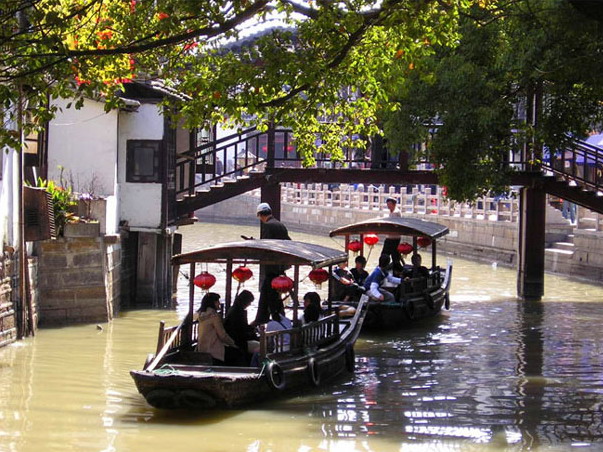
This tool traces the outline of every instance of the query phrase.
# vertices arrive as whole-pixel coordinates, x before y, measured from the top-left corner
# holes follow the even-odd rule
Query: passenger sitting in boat
[[[355,259],[355,268],[351,269],[350,272],[354,278],[354,282],[358,284],[359,286],[363,287],[366,279],[369,275],[365,269],[367,262],[366,258],[363,256],[357,256]]]
[[[266,332],[286,330],[292,328],[292,322],[285,316],[284,307],[281,301],[279,308],[275,310],[274,309],[271,315],[271,319],[266,325]],[[290,350],[290,335],[288,334],[283,335],[282,350],[278,351],[286,351]],[[274,344],[269,344],[269,348],[274,349]]]
[[[226,333],[220,316],[217,311],[220,309],[220,295],[209,291],[203,298],[198,313],[198,337],[197,350],[211,355],[214,364],[223,364],[227,361],[225,348],[232,350],[236,345],[233,339]],[[233,350],[235,355],[237,350]]]
[[[307,292],[303,298],[304,306],[304,310],[302,318],[302,323],[307,324],[311,322],[319,320],[322,310],[320,305],[321,301],[319,294],[315,292]]]
[[[229,310],[225,318],[224,325],[225,330],[239,348],[242,354],[246,355],[244,361],[241,365],[246,365],[250,362],[251,354],[259,349],[258,337],[254,327],[249,325],[247,314],[247,308],[251,305],[254,300],[254,296],[249,290],[242,290],[235,298],[232,306]]]
[[[412,278],[427,278],[430,276],[429,271],[425,266],[422,266],[422,258],[420,254],[417,253],[412,255],[411,261],[413,265],[412,267],[411,274],[406,277]]]
[[[344,262],[334,268],[332,273],[335,280],[334,289],[334,299],[343,301],[358,300],[364,291],[363,287],[359,286],[355,279],[353,274],[347,268],[347,262]]]
[[[405,293],[420,292],[427,288],[427,280],[430,276],[429,271],[427,268],[421,265],[422,259],[420,255],[417,253],[411,257],[412,267],[410,268],[405,268],[404,289]]]
[[[396,300],[393,293],[381,287],[385,280],[397,285],[401,284],[401,279],[390,275],[387,269],[390,263],[390,255],[382,254],[379,259],[379,264],[368,277],[365,282],[364,286],[371,299],[379,301],[392,302]]]

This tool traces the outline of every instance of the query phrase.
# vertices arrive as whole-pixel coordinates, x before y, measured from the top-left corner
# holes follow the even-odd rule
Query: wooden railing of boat
[[[273,331],[267,332],[263,331],[260,338],[260,354],[262,357],[279,355],[285,353],[295,354],[311,348],[317,348],[336,341],[340,337],[339,320],[338,315],[333,314],[300,327],[285,330]]]
[[[166,328],[163,321],[160,322],[157,347],[156,355],[149,365],[144,370],[152,370],[156,368],[160,362],[164,359],[167,354],[180,349],[185,342],[185,337],[191,337],[187,334],[189,330],[185,326],[190,323],[185,318],[179,325]]]
[[[433,269],[428,277],[421,277],[405,279],[400,286],[400,297],[410,297],[421,294],[427,291],[431,292],[441,288],[448,291],[451,280],[451,264],[448,264],[445,270],[438,266]]]
[[[338,314],[331,314],[319,320],[300,327],[284,330],[269,332],[262,331],[260,337],[260,354],[262,358],[267,356],[272,357],[287,353],[291,354],[302,353],[306,350],[313,348],[318,348],[334,342],[341,337],[340,319]],[[165,322],[160,322],[156,355],[145,369],[152,371],[168,356],[187,349],[197,342],[198,334],[198,321],[193,321],[192,326],[189,320],[185,319],[179,325],[165,328]],[[362,309],[363,304],[361,302],[353,319],[346,321],[351,325],[357,323]],[[285,339],[289,335],[289,345],[285,344]],[[274,345],[268,348],[268,344]]]

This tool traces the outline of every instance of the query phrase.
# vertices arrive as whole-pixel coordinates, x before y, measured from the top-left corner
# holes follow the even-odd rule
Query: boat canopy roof
[[[174,256],[171,261],[175,265],[179,265],[202,262],[226,263],[230,261],[236,264],[291,265],[307,265],[318,268],[347,261],[347,253],[342,250],[338,250],[310,243],[287,240],[260,239],[242,241],[219,244],[192,252]]]
[[[370,234],[368,233],[413,236],[426,236],[432,239],[436,239],[449,233],[449,228],[441,224],[416,218],[401,217],[380,217],[351,224],[335,229],[330,232],[330,237],[355,234]]]

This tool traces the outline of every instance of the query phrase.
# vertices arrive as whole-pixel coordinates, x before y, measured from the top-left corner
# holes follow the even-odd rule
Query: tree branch
[[[62,53],[47,53],[24,55],[14,55],[23,58],[49,58],[62,56],[71,57],[112,55],[141,53],[150,50],[178,43],[203,36],[207,39],[218,36],[232,30],[238,25],[253,17],[268,5],[270,0],[260,0],[236,16],[215,27],[206,27],[190,31],[154,41],[146,44],[138,45],[127,45],[119,47],[106,49],[72,50]]]

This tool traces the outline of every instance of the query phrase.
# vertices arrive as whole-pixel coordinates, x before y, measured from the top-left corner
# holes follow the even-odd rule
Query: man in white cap
[[[260,234],[260,239],[272,239],[291,240],[288,234],[288,231],[284,224],[273,217],[271,206],[267,203],[260,203],[257,207],[257,216],[260,220],[262,224]]]
[[[260,294],[256,318],[253,323],[256,325],[266,323],[270,318],[270,314],[276,310],[281,302],[279,294],[271,287],[272,279],[284,273],[286,267],[275,265],[267,265],[260,269],[260,274],[264,274],[260,287]],[[270,239],[291,240],[285,225],[273,217],[271,206],[267,203],[261,203],[257,206],[256,213],[261,222],[260,239]]]

